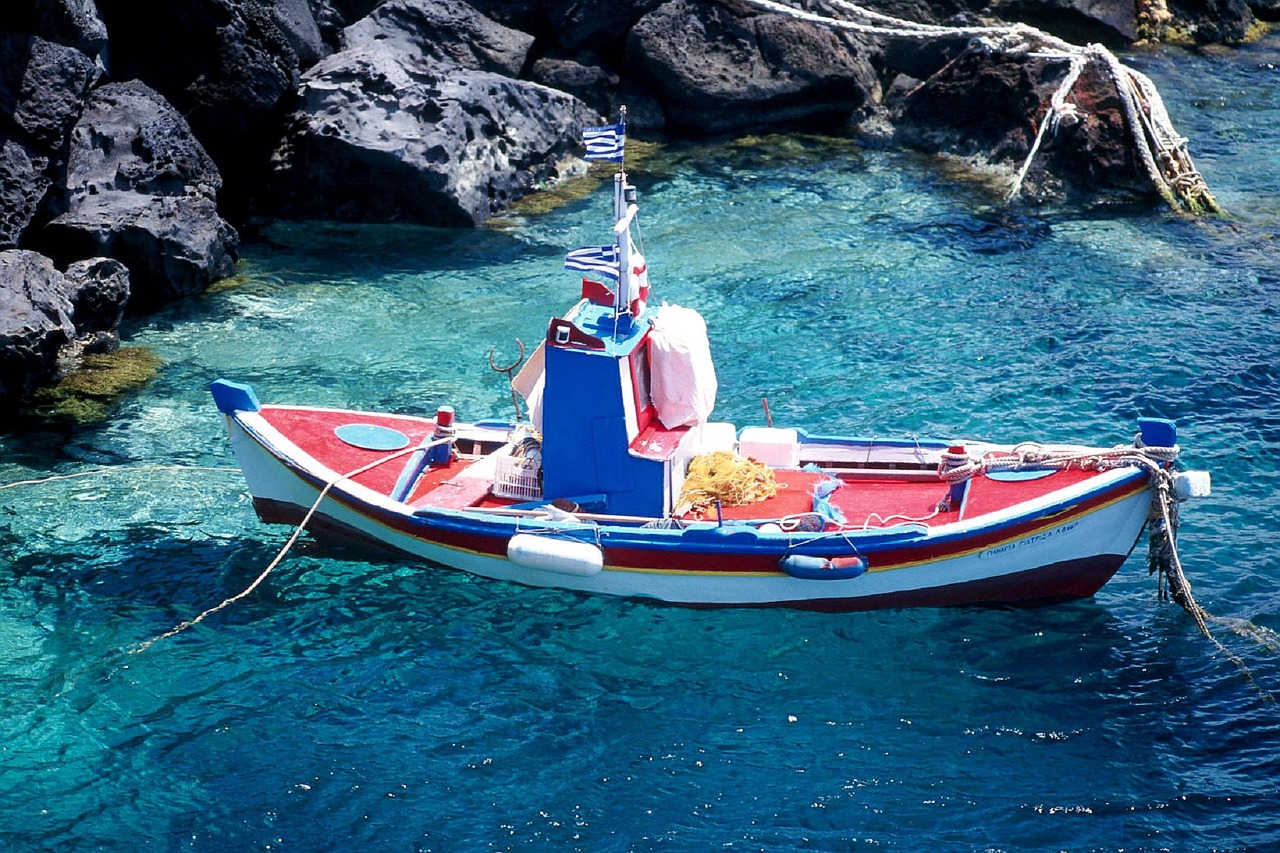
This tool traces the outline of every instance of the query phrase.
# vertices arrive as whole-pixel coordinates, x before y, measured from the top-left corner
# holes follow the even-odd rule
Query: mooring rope
[[[1274,652],[1280,652],[1280,634],[1242,619],[1231,619],[1212,615],[1196,600],[1177,551],[1177,500],[1174,493],[1174,472],[1168,465],[1180,454],[1179,446],[1159,447],[1136,444],[1131,446],[1122,445],[1109,449],[1049,451],[1031,442],[1014,447],[1011,454],[972,457],[960,454],[946,455],[939,467],[939,476],[948,483],[959,482],[981,473],[1004,470],[1017,470],[1025,467],[1094,470],[1106,470],[1135,465],[1147,471],[1152,477],[1152,497],[1149,521],[1152,525],[1148,555],[1149,573],[1158,574],[1158,597],[1162,600],[1172,599],[1190,614],[1201,633],[1252,682],[1252,672],[1240,657],[1226,647],[1210,630],[1209,623],[1220,624]]]
[[[134,472],[173,471],[196,471],[240,474],[242,470],[237,467],[220,467],[169,465],[148,465],[144,466],[125,466],[50,476],[36,479],[17,481],[0,485],[0,491],[16,487],[40,485],[58,481]]]
[[[1042,56],[1071,59],[1073,66],[1067,79],[1053,94],[1029,154],[1012,183],[1006,201],[1020,193],[1026,175],[1048,132],[1055,132],[1062,117],[1078,113],[1076,106],[1066,101],[1084,65],[1096,60],[1105,67],[1118,96],[1133,148],[1155,190],[1172,208],[1196,214],[1223,212],[1197,168],[1193,165],[1184,137],[1178,136],[1157,89],[1145,75],[1125,65],[1102,45],[1077,46],[1023,23],[998,26],[952,26],[924,24],[882,14],[845,0],[828,0],[828,5],[857,20],[848,20],[795,7],[796,0],[746,0],[758,8],[832,28],[880,38],[922,40],[970,38],[970,44],[961,56],[976,48],[986,53],[1016,56]],[[955,57],[944,68],[957,61]]]
[[[1162,466],[1176,458],[1180,451],[1179,446],[1167,447],[1121,445],[1108,449],[1090,448],[1086,449],[1048,450],[1033,441],[1015,445],[1009,453],[994,454],[990,453],[975,457],[964,455],[959,459],[947,461],[939,470],[939,476],[948,483],[956,483],[980,473],[1005,470],[1018,470],[1029,467],[1068,469],[1073,467],[1085,470],[1102,470],[1135,465],[1154,473],[1165,470]]]
[[[1196,600],[1185,574],[1176,546],[1178,521],[1172,474],[1166,469],[1162,469],[1153,490],[1152,517],[1154,524],[1151,535],[1148,557],[1149,573],[1158,573],[1160,579],[1158,589],[1161,600],[1172,599],[1191,615],[1202,635],[1206,637],[1227,660],[1231,662],[1260,693],[1265,700],[1274,702],[1274,697],[1256,684],[1252,671],[1242,658],[1227,648],[1209,629],[1210,622],[1226,626],[1235,633],[1252,640],[1273,653],[1280,651],[1280,638],[1271,630],[1242,619],[1229,619],[1212,615]]]
[[[323,500],[334,486],[397,458],[452,441],[448,436],[425,444],[412,445],[372,461],[326,482],[309,508],[284,545],[261,573],[242,591],[205,610],[194,618],[181,622],[173,628],[142,643],[129,651],[132,655],[142,653],[158,642],[172,637],[198,624],[211,615],[248,596],[261,584],[280,563],[292,548],[310,522]]]
[[[1033,144],[1022,166],[1017,173],[1011,187],[1006,196],[1006,202],[1020,195],[1023,182],[1032,165],[1046,135],[1046,131],[1052,130],[1055,134],[1060,124],[1068,117],[1079,117],[1078,107],[1065,101],[1079,77],[1086,63],[1083,56],[1062,53],[1061,57],[1069,61],[1071,65],[1067,75],[1054,93],[1050,100],[1050,104],[1040,124]]]

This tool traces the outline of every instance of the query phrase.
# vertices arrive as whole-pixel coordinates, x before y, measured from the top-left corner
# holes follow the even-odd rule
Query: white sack
[[[668,429],[705,422],[713,409],[718,385],[709,346],[705,321],[697,311],[664,302],[653,319],[649,348],[651,379],[651,398],[663,426]]]

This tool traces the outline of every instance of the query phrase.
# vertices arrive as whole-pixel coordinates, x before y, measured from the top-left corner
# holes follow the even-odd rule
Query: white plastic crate
[[[540,460],[525,457],[503,456],[496,459],[494,482],[492,491],[495,496],[522,501],[537,500],[542,498],[541,471]]]
[[[747,427],[741,431],[738,451],[740,455],[752,458],[766,465],[776,468],[799,468],[799,453],[798,434],[795,429],[787,429],[763,427]]]

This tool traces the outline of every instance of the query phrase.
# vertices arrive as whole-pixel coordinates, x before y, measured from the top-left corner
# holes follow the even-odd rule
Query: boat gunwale
[[[911,559],[892,559],[896,550],[925,548],[934,551],[963,542],[970,546],[945,555],[950,558],[1015,542],[1099,511],[1146,488],[1147,472],[1136,466],[1120,466],[1022,503],[969,519],[923,529],[913,525],[908,532],[901,527],[822,531],[803,534],[796,531],[762,531],[755,525],[768,522],[743,520],[721,525],[711,521],[691,523],[681,528],[654,528],[642,526],[648,519],[637,517],[633,523],[600,523],[587,512],[567,521],[542,517],[537,509],[412,507],[348,479],[324,465],[255,412],[238,411],[229,415],[284,468],[318,492],[332,481],[326,499],[335,500],[349,511],[394,532],[442,546],[497,556],[501,550],[473,548],[445,542],[425,534],[433,530],[447,534],[505,542],[512,534],[529,531],[520,521],[535,520],[539,531],[607,545],[610,549],[700,555],[759,557],[788,553],[821,556],[875,553],[890,560],[872,566],[872,572],[904,568],[938,559],[937,554]],[[609,564],[610,569],[622,571],[667,571]],[[254,416],[261,426],[246,422],[245,416]],[[272,441],[267,433],[274,433],[280,441]],[[720,569],[708,574],[729,574]]]

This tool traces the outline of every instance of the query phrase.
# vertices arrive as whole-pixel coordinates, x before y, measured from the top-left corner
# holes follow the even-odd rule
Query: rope
[[[684,515],[690,512],[704,513],[718,502],[728,506],[737,506],[762,501],[777,494],[779,488],[770,467],[755,460],[742,457],[730,451],[716,451],[694,457],[690,462],[674,515]]]
[[[939,467],[939,475],[945,482],[956,483],[980,473],[1005,470],[1017,470],[1027,467],[1054,468],[1064,469],[1075,467],[1085,470],[1103,470],[1136,465],[1156,475],[1163,470],[1162,465],[1173,461],[1179,453],[1179,446],[1167,447],[1124,445],[1104,450],[1095,449],[1059,451],[1044,450],[1039,444],[1029,442],[1015,446],[1008,455],[985,454],[980,457],[963,456],[958,459],[949,459]]]
[[[1101,62],[1106,68],[1119,97],[1133,148],[1155,190],[1172,208],[1196,214],[1223,212],[1190,157],[1185,139],[1176,133],[1159,93],[1148,78],[1120,62],[1108,49],[1096,43],[1082,48],[1023,23],[1001,26],[954,27],[919,23],[886,15],[857,5],[847,0],[828,0],[831,7],[859,20],[849,20],[811,12],[790,5],[798,0],[746,0],[758,8],[828,27],[877,37],[917,40],[936,40],[944,38],[970,38],[970,43],[963,54],[976,50],[988,54],[1036,56],[1070,59],[1072,70],[1053,95],[1029,153],[1011,185],[1006,202],[1017,196],[1047,132],[1055,132],[1063,118],[1079,115],[1077,107],[1065,101],[1085,64],[1091,61]]]
[[[1120,446],[1107,450],[1067,451],[1048,451],[1033,443],[1019,445],[1007,456],[984,455],[976,458],[946,453],[939,467],[939,476],[948,483],[955,483],[981,473],[1026,467],[1095,470],[1105,470],[1128,466],[1137,466],[1149,472],[1153,480],[1153,495],[1149,521],[1153,522],[1148,555],[1149,573],[1158,574],[1158,597],[1162,600],[1172,599],[1191,615],[1201,633],[1252,682],[1254,677],[1244,661],[1214,636],[1209,627],[1210,622],[1221,624],[1274,652],[1280,652],[1280,635],[1245,620],[1213,616],[1198,603],[1185,574],[1176,546],[1178,524],[1173,472],[1169,465],[1179,454],[1179,446],[1167,447],[1144,446],[1136,442],[1133,446]]]
[[[328,481],[323,487],[301,521],[297,525],[284,545],[263,571],[258,575],[250,585],[240,592],[207,609],[192,619],[186,620],[171,629],[144,642],[130,650],[130,654],[140,654],[159,642],[172,637],[198,624],[209,616],[222,610],[252,593],[280,563],[296,542],[331,489],[340,482],[351,479],[391,460],[445,443],[451,439],[443,438],[421,445],[413,445],[377,459]]]
[[[1085,65],[1085,58],[1077,55],[1068,55],[1071,65],[1069,72],[1051,98],[1050,104],[1040,124],[1035,140],[1006,197],[1006,203],[1020,194],[1023,182],[1039,150],[1047,130],[1051,129],[1055,134],[1061,122],[1068,117],[1079,117],[1077,106],[1066,102],[1066,98],[1076,83]]]
[[[1242,658],[1227,648],[1211,631],[1208,623],[1212,621],[1227,626],[1236,633],[1249,638],[1273,652],[1280,651],[1280,645],[1274,632],[1245,620],[1216,617],[1204,609],[1195,598],[1185,574],[1176,546],[1178,521],[1176,503],[1173,493],[1171,471],[1162,469],[1155,485],[1152,506],[1152,519],[1156,522],[1151,535],[1148,558],[1149,572],[1159,574],[1158,596],[1162,600],[1172,599],[1191,615],[1202,635],[1257,688],[1252,672]],[[1275,701],[1271,694],[1259,687],[1262,697],[1268,701]]]
[[[133,472],[172,471],[198,471],[241,474],[241,469],[234,467],[218,467],[167,465],[148,465],[100,469],[61,475],[54,475],[38,479],[17,481],[4,484],[0,484],[0,491],[22,486],[41,485],[57,481],[75,479],[103,475]]]

